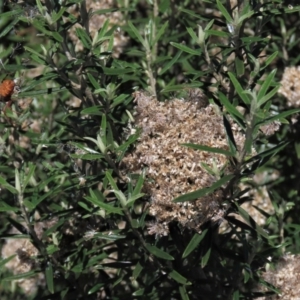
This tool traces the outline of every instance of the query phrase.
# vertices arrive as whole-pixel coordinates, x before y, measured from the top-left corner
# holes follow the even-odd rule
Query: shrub
[[[277,1],[156,1],[66,1],[39,0],[30,2],[8,1],[1,3],[0,45],[1,75],[0,97],[3,102],[0,127],[1,161],[0,167],[2,244],[1,299],[65,299],[266,299],[284,291],[284,297],[292,297],[287,287],[280,284],[266,273],[270,263],[279,264],[274,270],[282,269],[280,257],[288,252],[299,253],[298,222],[298,157],[297,85],[293,77],[286,79],[286,73],[296,74],[299,61],[299,33],[295,30],[299,21],[299,7]]]

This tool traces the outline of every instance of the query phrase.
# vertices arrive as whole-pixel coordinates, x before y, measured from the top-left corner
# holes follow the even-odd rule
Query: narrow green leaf
[[[207,30],[205,31],[206,35],[211,35],[221,37],[227,38],[231,36],[230,33],[222,31],[216,30]]]
[[[135,187],[132,193],[132,196],[134,196],[140,193],[144,183],[145,176],[144,172],[143,174],[139,175],[139,177]]]
[[[189,300],[188,294],[184,285],[180,285],[182,286],[179,286],[179,291],[181,296],[181,300]]]
[[[243,75],[244,75],[245,71],[244,62],[238,57],[236,57],[235,61],[235,65],[238,78],[239,77]]]
[[[181,274],[174,270],[172,270],[169,274],[170,277],[179,283],[184,285],[188,284],[188,280],[183,276]]]
[[[231,104],[226,96],[221,92],[219,92],[219,98],[220,102],[224,105],[227,111],[232,115],[237,117],[242,120],[244,119],[243,115]]]
[[[134,279],[137,279],[142,271],[143,270],[143,266],[138,262],[133,271],[132,275]]]
[[[111,186],[114,190],[118,191],[119,189],[116,184],[112,176],[111,177],[111,173],[108,171],[106,171],[106,177],[108,180]]]
[[[205,236],[208,230],[209,229],[205,229],[201,234],[195,233],[193,237],[190,241],[183,253],[182,258],[183,258],[187,257],[190,253],[194,251],[198,246]]]
[[[86,49],[90,49],[92,44],[92,42],[90,38],[84,29],[80,28],[76,28],[75,31],[76,29],[76,34],[79,39],[82,43],[83,45]]]
[[[123,192],[119,190],[112,190],[112,191],[116,196],[120,202],[122,207],[128,206],[127,205],[127,200]],[[134,202],[134,199],[133,200]]]
[[[11,23],[5,26],[3,31],[0,34],[0,38],[4,37],[6,35],[10,32],[11,32],[11,31],[19,21],[18,18],[15,18]],[[1,16],[3,15],[2,13]]]
[[[22,191],[24,192],[28,183],[30,180],[32,176],[35,171],[36,167],[36,165],[35,165],[31,163],[30,162],[29,167],[28,174],[26,175],[22,185]]]
[[[238,22],[238,24],[240,24],[246,19],[250,18],[254,13],[254,11],[252,10],[248,12],[243,14],[242,15],[239,19]]]
[[[61,7],[59,11],[57,13],[55,12],[52,13],[52,22],[54,23],[58,21],[62,16],[66,10],[66,8],[65,7]]]
[[[147,43],[146,42],[142,37],[138,30],[137,29],[132,23],[133,22],[128,21],[128,24],[130,28],[134,34],[135,36],[143,46],[146,50],[150,50]]]
[[[117,207],[113,207],[112,205],[102,202],[96,198],[88,196],[85,196],[84,199],[85,199],[102,209],[106,211],[104,212],[118,214],[120,215],[123,215],[122,209]]]
[[[209,248],[209,249],[203,257],[202,256],[201,263],[201,267],[204,268],[208,262],[210,257],[211,252],[211,248]]]
[[[123,103],[125,99],[129,97],[129,95],[125,94],[120,94],[120,95],[116,97],[113,101],[113,102],[111,106],[112,108],[117,106]]]
[[[182,8],[179,7],[179,11],[181,11],[191,16],[197,18],[195,19],[199,19],[207,21],[209,20],[208,18],[204,18],[202,15],[194,11]]]
[[[188,193],[180,196],[173,200],[173,202],[179,203],[178,202],[192,201],[200,198],[213,192],[220,187],[225,184],[233,178],[234,178],[234,175],[226,175],[212,185],[211,187],[206,188],[197,190],[193,192]]]
[[[126,205],[128,207],[134,204],[134,203],[137,199],[141,198],[146,194],[142,193],[138,193],[140,194],[137,194],[128,198]]]
[[[3,201],[1,201],[0,208],[0,212],[15,212],[19,211],[19,208],[15,207],[13,207],[7,204]]]
[[[198,37],[194,31],[191,27],[188,27],[186,28],[188,32],[192,38],[194,42],[194,43],[199,44],[199,40]]]
[[[167,260],[174,260],[174,257],[160,249],[155,246],[149,245],[149,243],[146,247],[149,252],[155,256],[159,258],[161,258]]]
[[[160,28],[156,35],[154,40],[152,41],[151,46],[152,47],[154,46],[165,32],[166,29],[169,24],[169,21],[166,21]]]
[[[63,42],[63,37],[57,32],[53,31],[52,34],[53,38],[57,41],[61,43]]]
[[[97,284],[92,288],[88,291],[88,295],[90,295],[94,293],[99,291],[104,285],[105,287],[105,284],[103,283],[99,283]]]
[[[236,203],[235,204],[235,205],[239,213],[247,223],[250,226],[261,236],[267,239],[268,239],[268,234],[259,226],[245,210]]]
[[[87,74],[89,80],[92,84],[94,88],[95,89],[99,89],[101,88],[99,83],[89,71]]]
[[[135,296],[143,296],[144,294],[145,289],[143,288],[142,288],[138,290],[131,295]]]
[[[276,51],[273,53],[266,59],[265,64],[263,68],[263,69],[267,67],[270,63],[272,63],[274,59],[275,59],[278,54],[278,51]]]
[[[262,85],[259,91],[257,96],[258,102],[259,106],[260,104],[260,100],[267,92],[267,91],[273,82],[274,78],[276,74],[277,69],[273,69],[264,80]]]
[[[229,13],[228,13],[226,9],[220,1],[221,0],[217,0],[217,6],[219,10],[220,10],[222,14],[225,18],[228,24],[229,22],[229,24],[233,23],[233,20]]]
[[[213,17],[207,24],[204,29],[204,32],[207,33],[209,31],[213,24],[215,20]]]
[[[20,9],[16,7],[12,10],[10,10],[4,13],[1,13],[0,16],[1,20],[5,20],[3,19],[14,16],[22,13],[23,11]]]
[[[53,275],[53,270],[52,263],[50,262],[48,262],[47,265],[45,272],[46,281],[48,290],[53,294],[54,292]]]
[[[230,151],[218,148],[206,146],[205,145],[201,145],[189,143],[185,143],[180,145],[197,150],[204,151],[212,153],[216,153],[225,155],[226,156],[233,156],[233,155]]]
[[[10,276],[0,279],[3,281],[10,281],[22,279],[31,277],[36,275],[37,273],[36,269],[31,271],[23,273]]]
[[[251,101],[248,97],[246,93],[245,95],[243,88],[242,87],[236,78],[233,73],[229,72],[228,73],[230,78],[238,94],[243,101],[246,105],[249,105]]]
[[[8,183],[6,181],[3,177],[0,176],[0,185],[1,185],[12,193],[14,194],[18,194],[18,193],[17,189]]]
[[[300,108],[295,108],[297,109],[292,109],[281,113],[274,116],[270,117],[266,119],[265,119],[263,123],[271,122],[274,121],[278,120],[283,119],[293,114],[299,113],[300,112]],[[261,123],[257,124],[261,126]]]
[[[98,41],[104,37],[106,35],[108,30],[109,30],[109,26],[110,22],[109,19],[106,19],[100,30],[98,34],[98,38],[97,41]],[[95,12],[94,13],[95,15]]]
[[[279,85],[277,86],[273,89],[266,95],[260,99],[259,98],[259,102],[258,105],[261,106],[269,100],[276,94],[277,94],[278,90],[280,87]]]
[[[173,42],[170,43],[170,44],[175,47],[182,51],[193,55],[197,55],[200,56],[202,51],[201,50],[200,48],[197,50],[191,48],[182,44],[177,43]]]
[[[106,135],[107,131],[107,121],[106,116],[104,113],[102,116],[100,129],[100,133],[97,138],[97,139],[99,143],[99,137],[101,137],[102,142],[105,147],[107,147],[107,139]]]
[[[16,255],[17,254],[14,254],[5,259],[1,259],[0,264],[0,266],[1,270],[2,270],[6,263],[13,259]]]

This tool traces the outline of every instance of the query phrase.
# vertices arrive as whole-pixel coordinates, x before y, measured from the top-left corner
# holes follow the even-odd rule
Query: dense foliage
[[[300,57],[299,6],[281,1],[162,0],[130,1],[62,0],[10,1],[2,0],[0,4],[0,90],[1,108],[0,131],[0,228],[2,254],[0,294],[2,299],[196,299],[267,299],[279,293],[286,299],[292,299],[300,290],[288,276],[280,287],[277,278],[288,262],[289,269],[299,265],[297,255],[300,251],[299,225],[299,125],[298,120],[300,89],[297,84],[300,72],[295,66],[299,65]]]

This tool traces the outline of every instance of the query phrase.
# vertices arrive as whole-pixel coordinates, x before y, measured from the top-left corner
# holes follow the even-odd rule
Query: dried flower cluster
[[[271,269],[265,272],[263,275],[264,280],[270,283],[280,290],[280,295],[268,296],[259,298],[259,300],[273,300],[277,299],[284,300],[299,300],[300,290],[300,255],[285,254],[279,261],[276,266],[275,270]]]
[[[134,151],[124,158],[123,163],[126,172],[141,173],[143,169],[147,169],[147,179],[144,185],[144,192],[151,196],[150,214],[156,217],[157,223],[152,224],[149,229],[150,234],[168,235],[168,224],[173,221],[179,222],[182,226],[198,230],[203,223],[209,220],[217,220],[221,218],[224,212],[220,205],[223,195],[221,188],[212,194],[192,202],[176,203],[171,201],[179,196],[202,188],[209,187],[218,179],[218,173],[223,167],[225,172],[231,172],[227,159],[224,155],[191,149],[180,144],[185,143],[199,144],[228,150],[225,131],[222,116],[216,107],[196,98],[185,100],[176,99],[165,102],[160,102],[142,92],[135,92],[137,105],[136,110],[137,112],[135,126],[141,129],[141,135]],[[232,129],[239,149],[243,145],[244,139],[243,135],[238,131],[238,127],[232,124]],[[204,164],[215,171],[215,175],[205,169]]]
[[[37,249],[28,239],[20,239],[7,239],[5,244],[3,245],[1,255],[3,260],[11,256],[16,254],[16,256],[9,261],[5,266],[8,269],[15,275],[25,273],[37,269],[39,265],[37,258],[39,253]],[[44,286],[45,282],[44,273],[39,273],[34,276],[27,278],[19,279],[17,282],[19,286],[24,292],[25,294],[30,295],[35,294],[39,286]],[[52,223],[37,222],[34,227],[36,234],[40,239],[44,231],[44,227],[50,227]],[[11,230],[11,233],[16,234],[20,234],[20,232],[15,228]],[[25,224],[21,224],[25,227]]]
[[[295,67],[295,66],[291,67],[286,67],[283,74],[281,82],[281,86],[277,93],[279,93],[286,97],[288,101],[287,104],[289,106],[299,107],[300,105],[300,66]]]
[[[273,135],[275,132],[279,130],[281,123],[279,121],[275,121],[264,125],[260,127],[260,130],[267,136]]]
[[[106,20],[108,19],[110,24],[110,28],[114,25],[122,26],[123,22],[123,14],[119,11],[115,11],[103,14],[93,14],[89,21],[89,31],[93,39],[94,37],[101,28]],[[103,10],[107,9],[118,8],[118,3],[114,0],[86,0],[86,8],[88,12],[90,11],[94,12],[98,10]],[[122,52],[124,47],[127,43],[128,39],[122,31],[114,31],[114,47],[113,56],[118,57]],[[76,51],[83,51],[83,46],[77,36],[75,31],[76,27],[82,27],[78,24],[74,25],[69,32],[70,39],[76,43]],[[76,4],[70,8],[69,12],[75,15],[79,14],[78,13]]]

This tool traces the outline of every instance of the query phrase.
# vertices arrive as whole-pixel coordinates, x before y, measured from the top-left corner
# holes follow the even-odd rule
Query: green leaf
[[[87,49],[91,49],[92,42],[90,38],[84,29],[80,28],[76,28],[75,31],[76,29],[76,34],[79,39],[82,43],[85,48]]]
[[[45,272],[46,281],[48,290],[53,294],[54,292],[53,275],[53,270],[52,263],[50,262],[48,262],[47,265]]]
[[[262,105],[261,100],[261,99],[267,92],[267,91],[273,82],[276,74],[277,69],[273,69],[275,70],[272,70],[264,80],[264,81],[258,93],[257,97],[258,101],[258,105]]]
[[[210,257],[211,252],[211,248],[209,248],[205,255],[202,257],[201,262],[201,267],[204,268],[208,262]]]
[[[235,205],[239,213],[247,223],[249,225],[261,236],[267,239],[268,239],[268,234],[259,226],[245,210],[236,203],[233,205]]]
[[[211,35],[220,37],[227,38],[231,36],[230,33],[222,31],[216,30],[205,30],[206,35]]]
[[[22,279],[31,277],[35,276],[38,272],[35,270],[34,270],[27,272],[23,273],[10,276],[0,279],[3,281],[10,281]]]
[[[209,229],[205,229],[201,234],[195,233],[193,237],[190,241],[183,253],[182,258],[183,258],[187,257],[190,253],[194,251],[198,246],[205,236],[208,230]]]
[[[140,174],[136,185],[132,193],[132,196],[136,196],[136,195],[140,194],[142,188],[144,183],[145,175],[143,172],[141,175]]]
[[[52,22],[54,23],[58,21],[62,16],[66,10],[66,8],[65,7],[61,7],[59,11],[57,13],[54,11],[53,10],[52,17]]]
[[[15,207],[13,207],[9,205],[2,200],[0,203],[0,212],[18,212],[19,210],[19,208]]]
[[[52,35],[54,39],[60,43],[64,42],[63,41],[63,38],[59,33],[54,31],[53,33],[52,31]]]
[[[106,177],[108,180],[111,186],[114,190],[118,191],[119,189],[116,184],[112,176],[111,177],[111,173],[108,171],[106,171]]]
[[[99,89],[101,88],[99,83],[98,82],[90,72],[88,72],[87,75],[89,79],[89,80],[92,84],[94,89]]]
[[[159,258],[161,258],[167,260],[174,260],[174,257],[160,249],[155,246],[154,246],[147,244],[147,246],[146,247],[149,252],[155,256]]]
[[[220,187],[225,184],[233,178],[234,178],[234,175],[226,175],[212,185],[211,187],[201,189],[182,195],[173,200],[173,202],[177,203],[179,202],[192,201],[200,198],[213,192]]]
[[[172,270],[169,274],[170,277],[179,283],[184,285],[189,284],[190,284],[186,278],[176,271],[174,270]]]
[[[179,11],[181,11],[189,15],[198,19],[204,20],[207,21],[210,19],[206,18],[205,18],[200,14],[194,11],[182,8],[179,7]]]
[[[169,24],[169,21],[166,21],[160,28],[158,32],[156,34],[155,38],[152,42],[150,46],[153,47],[158,41],[165,32],[166,29]]]
[[[6,35],[10,32],[11,32],[11,31],[19,21],[18,18],[15,18],[10,24],[5,26],[3,31],[0,34],[0,38],[4,37]],[[3,14],[0,15],[1,20],[2,20],[2,16]]]
[[[244,75],[245,71],[244,63],[243,60],[242,60],[238,57],[236,57],[235,61],[235,65],[237,76],[239,77],[243,75]]]
[[[99,105],[95,105],[97,106],[92,106],[81,110],[81,115],[97,115],[101,116],[103,115],[103,111],[101,110],[101,106]]]
[[[219,148],[211,147],[203,145],[194,144],[190,143],[183,143],[185,144],[180,144],[180,145],[197,150],[206,151],[206,152],[222,154],[230,157],[234,155],[230,152],[231,151],[221,149]]]
[[[143,296],[144,294],[145,289],[143,288],[140,289],[136,291],[131,295],[135,296]]]
[[[144,269],[142,265],[138,262],[133,271],[132,275],[134,279],[137,279],[142,271]]]
[[[1,270],[2,270],[6,263],[13,259],[16,255],[17,254],[14,254],[8,257],[9,258],[1,259],[0,264],[0,266]]]
[[[132,23],[133,22],[128,21],[128,24],[130,28],[134,34],[135,36],[143,46],[146,50],[150,50],[148,44],[142,37],[137,29]]]
[[[26,188],[26,187],[34,173],[36,168],[36,165],[35,165],[31,163],[29,163],[29,168],[28,173],[25,178],[22,185],[22,191],[24,192]]]
[[[233,22],[233,20],[229,13],[228,13],[226,9],[220,1],[221,0],[217,0],[217,6],[219,10],[225,18],[227,22],[227,23],[232,24]]]
[[[277,86],[273,89],[266,95],[260,99],[258,105],[261,106],[266,102],[272,98],[276,93],[277,95],[278,90],[280,87],[279,85]]]
[[[94,293],[99,291],[104,285],[105,287],[105,284],[103,283],[99,283],[97,284],[92,288],[88,291],[88,295],[90,295]]]
[[[194,42],[194,43],[199,44],[199,40],[193,29],[190,27],[188,27],[186,28],[188,32],[192,38]]]
[[[268,118],[261,122],[257,124],[256,125],[256,126],[260,126],[265,123],[270,123],[270,122],[278,120],[283,119],[289,116],[300,112],[300,108],[295,108],[297,109],[292,109],[281,113],[274,116]]]
[[[189,300],[188,294],[184,285],[180,286],[179,287],[179,291],[181,296],[181,300]]]
[[[175,47],[182,51],[193,55],[197,55],[200,56],[202,52],[200,48],[197,50],[191,48],[182,44],[177,43],[175,42],[171,42],[170,44]]]
[[[238,123],[242,126],[241,127],[245,129],[245,125],[243,121],[244,119],[243,115],[238,111],[236,107],[231,104],[226,96],[221,92],[219,92],[219,101],[223,104],[226,109],[234,119],[238,118],[239,119]]]
[[[270,64],[271,64],[278,54],[278,51],[276,51],[273,53],[266,59],[264,67],[263,66],[262,70],[268,66]]]
[[[248,94],[245,94],[243,89],[242,87],[236,78],[233,73],[229,72],[228,73],[228,74],[238,94],[243,101],[246,105],[249,105],[251,101],[247,95]]]
[[[141,198],[146,194],[142,193],[140,193],[133,196],[130,196],[127,201],[126,206],[128,207],[134,204],[134,203],[137,199]]]
[[[111,106],[112,108],[117,106],[123,103],[125,99],[129,97],[129,95],[125,94],[121,94],[117,96],[113,101],[113,102]]]
[[[0,185],[1,185],[12,193],[14,194],[18,194],[18,193],[17,189],[8,183],[6,181],[3,177],[0,176]]]
[[[113,213],[121,215],[123,215],[122,209],[117,207],[114,207],[110,204],[105,203],[99,200],[90,188],[90,192],[91,196],[85,196],[84,198],[87,200],[100,208],[104,209],[107,213]]]

